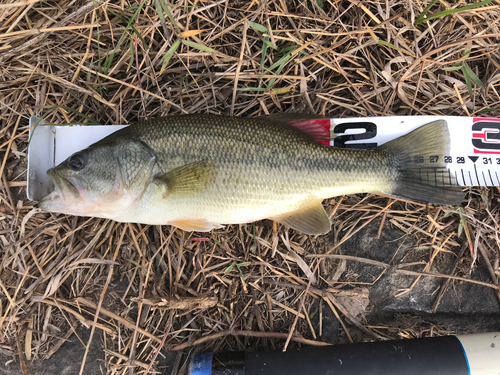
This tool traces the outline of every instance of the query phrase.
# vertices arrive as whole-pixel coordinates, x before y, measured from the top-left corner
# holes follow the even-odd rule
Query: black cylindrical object
[[[206,353],[196,355],[190,366],[190,375],[368,375],[474,375],[500,375],[500,333],[493,333],[458,336],[449,336],[430,338],[376,342],[290,349],[285,352],[277,351],[262,352]]]

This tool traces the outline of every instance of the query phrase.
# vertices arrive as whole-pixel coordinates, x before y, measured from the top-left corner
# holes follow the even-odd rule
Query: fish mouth
[[[39,206],[44,209],[51,211],[58,211],[57,209],[65,206],[72,202],[76,202],[80,197],[80,193],[78,188],[69,179],[62,176],[53,168],[47,171],[47,174],[51,179],[56,189],[44,197],[39,201]]]

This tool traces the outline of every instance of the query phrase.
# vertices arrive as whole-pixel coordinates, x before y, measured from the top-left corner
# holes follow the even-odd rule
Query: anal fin
[[[331,223],[320,201],[316,201],[316,202],[294,211],[269,218],[289,227],[310,235],[318,235],[328,233],[331,228]]]
[[[222,227],[222,225],[216,224],[210,222],[205,219],[182,219],[178,220],[167,223],[183,230],[191,232],[192,231],[207,232],[213,229],[220,228]]]

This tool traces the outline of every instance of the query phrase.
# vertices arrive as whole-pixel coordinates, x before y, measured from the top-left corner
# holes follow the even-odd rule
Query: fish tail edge
[[[446,120],[438,120],[420,127],[405,135],[374,149],[387,155],[390,168],[389,185],[391,190],[383,193],[396,197],[419,202],[446,205],[456,205],[462,203],[464,199],[464,194],[461,187],[457,183],[454,177],[447,168],[443,157],[449,154],[450,146],[450,137]]]

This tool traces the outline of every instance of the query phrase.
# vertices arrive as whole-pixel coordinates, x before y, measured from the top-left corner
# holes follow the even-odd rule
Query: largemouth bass
[[[429,160],[432,155],[447,155],[449,148],[449,135],[445,121],[436,121],[419,128],[404,136],[369,151],[339,149],[319,144],[314,138],[315,130],[304,126],[292,126],[271,118],[238,118],[210,115],[183,115],[153,119],[137,123],[116,132],[72,156],[47,172],[55,184],[55,190],[40,201],[40,207],[50,211],[76,215],[108,218],[121,222],[173,225],[188,231],[207,231],[228,224],[248,223],[267,218],[308,234],[325,234],[331,229],[330,221],[322,205],[322,200],[339,195],[372,192],[422,202],[452,205],[462,203],[463,194],[441,160]]]

